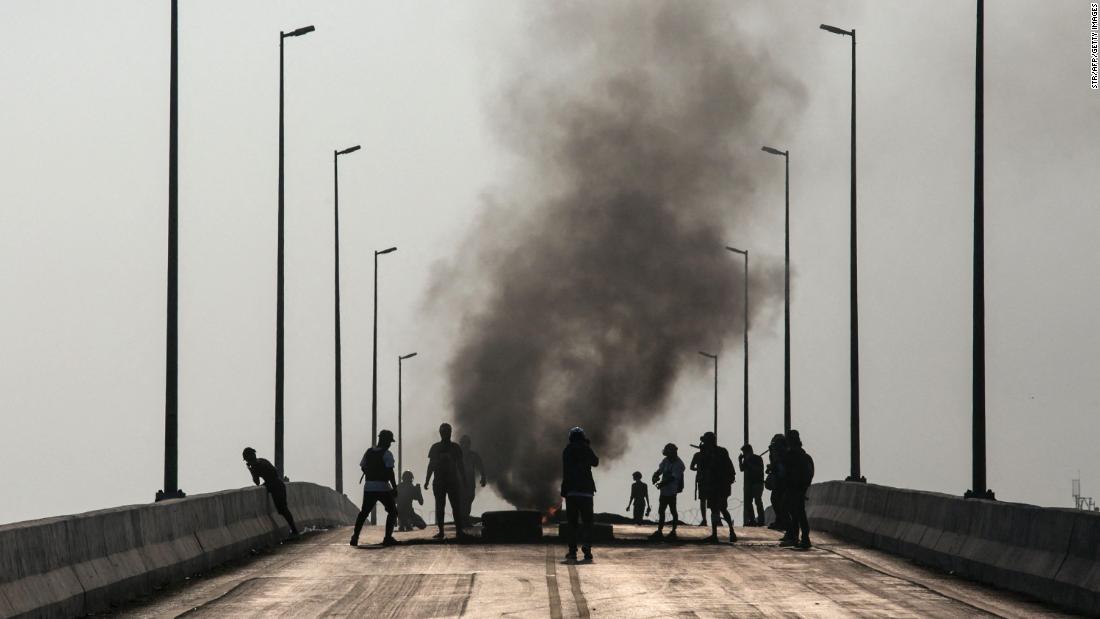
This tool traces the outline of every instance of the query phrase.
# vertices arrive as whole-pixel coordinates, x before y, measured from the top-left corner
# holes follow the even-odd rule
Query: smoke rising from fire
[[[759,152],[761,140],[782,136],[781,118],[799,105],[802,89],[744,41],[727,2],[622,2],[554,4],[533,18],[522,48],[510,57],[504,91],[490,108],[492,122],[504,145],[522,162],[520,180],[493,192],[460,264],[436,281],[432,297],[458,298],[447,309],[460,312],[459,342],[448,368],[457,433],[471,435],[499,495],[517,507],[544,509],[557,501],[561,452],[569,427],[583,426],[603,459],[620,457],[629,446],[628,431],[660,416],[681,371],[710,369],[696,352],[740,343],[743,283],[741,261],[722,248],[733,242],[754,246],[745,229],[753,214],[754,176],[782,164]],[[782,293],[782,265],[754,258],[750,286],[752,316],[761,316]],[[688,439],[707,428],[685,428]]]

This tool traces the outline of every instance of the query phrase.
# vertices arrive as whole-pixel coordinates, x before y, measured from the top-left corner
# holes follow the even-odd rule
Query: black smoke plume
[[[759,152],[761,140],[783,136],[777,116],[794,108],[802,89],[743,41],[728,3],[692,2],[556,3],[533,19],[523,47],[511,57],[505,91],[491,108],[492,121],[504,143],[526,167],[516,182],[492,196],[466,251],[475,257],[435,283],[439,294],[462,289],[460,342],[448,367],[457,433],[472,435],[499,495],[517,507],[543,509],[557,502],[561,452],[570,426],[583,426],[603,459],[617,459],[628,447],[627,428],[642,425],[663,413],[676,378],[684,369],[709,370],[709,364],[696,353],[740,342],[742,319],[742,262],[723,248],[734,241],[755,247],[745,231],[753,213],[753,179],[761,169],[771,170],[768,179],[782,179],[782,163]],[[753,316],[769,310],[782,291],[782,272],[771,263],[755,259],[751,286]],[[782,209],[782,186],[770,187],[768,209]],[[684,428],[686,440],[707,428]],[[770,248],[781,248],[782,238],[766,240]]]

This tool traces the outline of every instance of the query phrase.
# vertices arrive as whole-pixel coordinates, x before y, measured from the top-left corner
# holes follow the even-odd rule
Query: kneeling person
[[[394,434],[388,430],[379,431],[377,446],[369,448],[365,453],[360,464],[365,480],[363,502],[355,524],[353,535],[350,541],[351,546],[357,546],[361,530],[370,513],[377,503],[381,503],[386,511],[385,535],[382,545],[391,545],[397,543],[392,535],[397,519],[397,510],[395,500],[398,485],[394,471],[395,460],[389,448],[394,442]]]

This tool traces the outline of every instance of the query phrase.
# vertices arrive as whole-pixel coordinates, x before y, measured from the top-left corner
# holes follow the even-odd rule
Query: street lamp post
[[[164,467],[164,482],[162,490],[156,494],[156,501],[186,496],[178,487],[178,21],[177,0],[171,0],[170,11],[170,99],[169,122],[168,229],[167,286],[166,349]]]
[[[994,493],[987,488],[986,467],[985,337],[984,257],[984,25],[984,0],[977,0],[976,15],[975,130],[974,186],[973,309],[972,366],[972,488],[964,495],[969,498],[995,499]]]
[[[820,28],[826,31],[851,38],[851,120],[850,145],[850,337],[851,447],[851,473],[847,481],[866,482],[860,471],[859,368],[857,248],[857,203],[856,126],[856,29],[846,30],[833,26],[822,24]]]
[[[700,351],[699,354],[705,357],[712,359],[714,363],[714,410],[713,431],[717,439],[718,431],[718,355]]]
[[[403,435],[402,390],[402,380],[403,372],[402,365],[403,361],[411,358],[417,356],[418,352],[413,352],[399,357],[398,358],[398,438],[397,442],[398,446],[398,479],[403,472],[402,455]]]
[[[763,146],[761,150],[767,153],[784,157],[785,165],[785,259],[784,282],[784,433],[788,432],[791,428],[791,400],[790,355],[790,255],[790,229],[789,208],[790,204],[789,163],[789,151],[767,146]]]
[[[750,444],[749,433],[749,343],[748,335],[749,327],[748,323],[749,307],[749,287],[748,278],[749,256],[748,250],[741,250],[727,245],[727,250],[744,256],[744,278],[743,287],[744,291],[743,308],[743,340],[744,390],[743,394],[744,406],[744,445]]]
[[[342,150],[334,151],[333,161],[334,165],[334,275],[335,353],[335,466],[336,492],[343,493],[342,450],[342,394],[340,295],[339,207],[339,192],[338,157],[360,150],[359,144]]]
[[[284,475],[283,445],[284,441],[284,44],[285,38],[302,36],[315,30],[314,26],[307,26],[288,32],[280,32],[279,47],[279,144],[278,173],[277,274],[276,358],[275,395],[275,442],[274,455],[277,474],[281,479]]]
[[[372,447],[376,446],[378,430],[377,425],[377,365],[378,331],[378,257],[396,251],[396,246],[383,250],[374,252],[373,331],[372,342],[372,366],[371,435]],[[377,524],[376,508],[371,510],[371,524]]]

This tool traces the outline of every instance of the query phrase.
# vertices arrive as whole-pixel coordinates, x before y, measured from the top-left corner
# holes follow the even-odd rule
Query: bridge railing
[[[288,532],[285,521],[275,513],[265,490],[255,487],[193,496],[159,503],[121,507],[68,516],[0,525],[0,617],[22,615],[54,617],[80,616],[104,609],[167,584],[211,568],[227,560],[247,555],[251,549],[277,544]],[[297,482],[288,485],[288,502],[300,527],[348,524],[359,510],[345,497],[317,484]]]
[[[964,498],[943,494],[859,483],[832,481],[813,485],[807,506],[812,526],[869,547],[881,549],[966,578],[1021,593],[1087,614],[1100,616],[1100,514],[1070,509],[1046,508],[1022,504]]]

